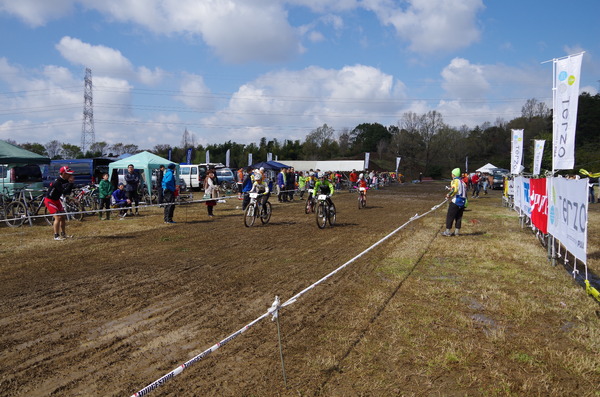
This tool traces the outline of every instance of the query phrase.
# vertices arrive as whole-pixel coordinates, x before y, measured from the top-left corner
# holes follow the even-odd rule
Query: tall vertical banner
[[[206,154],[205,160],[206,164],[209,164],[210,162],[210,155],[209,150],[206,150],[205,156]]]
[[[548,207],[546,183],[546,178],[539,178],[537,179],[530,179],[530,192],[531,220],[533,225],[544,234],[547,234],[548,212]]]
[[[368,152],[365,153],[364,165],[364,169],[367,170],[368,170],[370,158],[370,153]]]
[[[539,175],[541,170],[541,165],[544,148],[545,144],[545,140],[534,140],[534,155],[533,174],[535,175]]]
[[[191,164],[192,162],[192,148],[188,148],[186,154],[186,160],[187,164]]]
[[[229,168],[230,166],[230,150],[229,148],[226,152],[226,167]]]
[[[396,157],[396,163],[395,172],[397,175],[398,171],[400,162],[401,161],[401,157]]]
[[[171,161],[172,159],[172,150],[170,147],[168,150],[168,160]]]
[[[465,163],[465,173],[468,173],[468,156],[466,156]]]
[[[575,141],[575,133],[578,104],[580,73],[583,53],[560,59],[554,61],[554,75],[553,116],[553,170],[572,169],[574,165]]]
[[[267,157],[266,160],[267,162],[272,161],[272,158],[273,154],[271,153],[267,153]]]
[[[517,130],[511,130],[512,134],[511,147],[511,174],[517,175],[521,172],[521,168],[523,151],[523,129]]]
[[[248,156],[248,166],[251,166],[253,162],[253,158],[252,153],[249,153]]]
[[[586,263],[587,239],[587,226],[588,222],[587,218],[588,210],[588,179],[573,180],[562,178],[551,178],[547,186],[548,204],[548,232],[557,239],[577,258]]]

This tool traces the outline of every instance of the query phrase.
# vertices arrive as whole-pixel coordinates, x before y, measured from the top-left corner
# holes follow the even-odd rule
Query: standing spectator
[[[163,191],[163,202],[166,203],[164,210],[164,222],[168,224],[172,224],[177,223],[173,219],[175,204],[174,205],[176,188],[175,181],[175,174],[176,164],[170,163],[167,170],[164,174],[162,180],[161,187]]]
[[[594,203],[596,202],[596,198],[594,192],[594,187],[598,182],[598,178],[591,178],[588,180],[589,192],[589,201],[590,203]]]
[[[70,194],[73,187],[72,182],[68,181],[74,173],[69,167],[64,166],[59,169],[59,177],[51,184],[46,196],[44,199],[44,203],[50,214],[54,215],[53,231],[54,229],[54,240],[59,241],[71,236],[66,236],[66,216],[61,200],[61,196]]]
[[[446,229],[441,235],[448,237],[453,235],[451,229],[454,222],[455,225],[455,230],[454,235],[456,236],[460,235],[460,231],[464,209],[466,204],[467,198],[466,186],[460,176],[460,168],[456,168],[452,170],[452,180],[450,190],[446,196],[446,199],[451,199],[448,209],[446,220]]]
[[[218,186],[216,183],[215,171],[211,168],[207,173],[206,177],[204,181],[204,185],[205,197],[215,199],[219,197],[218,190]],[[207,207],[208,217],[214,217],[213,211],[213,207],[216,206],[217,202],[216,200],[210,200],[205,202]]]
[[[98,187],[99,201],[99,219],[102,220],[103,210],[106,209],[105,220],[110,220],[110,212],[111,196],[113,191],[113,187],[109,180],[109,176],[108,173],[103,174],[103,178],[100,182]]]
[[[141,179],[139,173],[135,169],[133,164],[128,164],[128,172],[126,173],[124,178],[126,183],[125,191],[128,198],[131,204],[135,203],[135,216],[139,215],[138,211],[139,203],[139,195],[138,191]],[[132,206],[130,206],[129,211],[130,215],[134,215],[133,212]]]
[[[473,191],[472,196],[474,198],[479,198],[480,184],[480,172],[478,172],[473,175],[471,179],[471,183],[473,187]]]
[[[127,198],[125,190],[125,186],[123,183],[119,183],[118,187],[112,194],[111,201],[111,205],[117,208],[121,208],[119,215],[121,221],[126,217],[127,213],[127,206],[131,204],[131,200]]]
[[[253,186],[253,178],[252,169],[249,165],[244,173],[244,178],[242,182],[242,186],[241,191],[243,195],[242,209],[244,212],[250,201],[249,193]]]
[[[158,204],[162,204],[164,200],[164,196],[163,192],[162,183],[164,177],[165,169],[165,165],[161,164],[158,171],[157,176],[157,200]]]
[[[355,169],[353,169],[351,173],[349,175],[349,180],[351,185],[350,188],[355,188],[357,184],[359,177],[359,176]]]
[[[242,191],[243,187],[244,175],[244,169],[240,167],[237,171],[237,179],[236,181],[238,194],[238,198],[239,200],[243,200],[243,196]]]
[[[336,171],[335,176],[335,188],[336,190],[340,190],[341,189],[342,175],[340,171]]]
[[[299,175],[298,180],[298,187],[301,201],[306,190],[306,185],[308,177],[306,172],[302,171]]]
[[[418,179],[421,184],[423,176],[422,172],[421,171],[419,174],[419,178]]]
[[[487,173],[483,175],[481,175],[480,181],[482,185],[482,190],[483,188],[484,195],[487,195],[488,184],[489,182],[487,175]]]
[[[286,187],[288,199],[292,203],[293,199],[296,187],[296,177],[295,172],[293,167],[290,167],[286,175]]]
[[[287,202],[287,198],[284,192],[286,188],[286,169],[282,168],[279,173],[277,178],[278,198],[279,202]]]

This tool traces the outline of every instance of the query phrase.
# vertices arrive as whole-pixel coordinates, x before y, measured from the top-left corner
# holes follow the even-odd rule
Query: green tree
[[[30,142],[20,145],[20,146],[25,149],[43,156],[48,156],[45,146],[39,143],[28,143]]]
[[[80,147],[76,145],[66,143],[62,145],[62,157],[68,159],[83,158],[83,154]]]

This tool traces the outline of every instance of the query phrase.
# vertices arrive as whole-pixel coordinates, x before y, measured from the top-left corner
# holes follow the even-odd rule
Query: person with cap
[[[71,168],[64,166],[59,169],[59,177],[53,182],[52,182],[44,199],[44,203],[49,213],[54,216],[53,231],[54,229],[54,240],[60,241],[72,236],[66,235],[66,217],[64,208],[61,201],[61,196],[70,194],[72,190],[73,186],[71,179],[74,172]]]
[[[168,224],[174,224],[173,217],[175,206],[174,202],[175,200],[175,192],[176,188],[175,179],[175,172],[176,166],[174,163],[170,163],[167,170],[164,174],[162,181],[163,198],[163,202],[166,203],[164,210],[164,222]]]
[[[452,170],[452,180],[449,192],[445,195],[447,200],[451,200],[449,204],[446,220],[446,229],[441,235],[448,237],[453,235],[458,236],[460,231],[464,209],[467,201],[467,192],[465,184],[461,178],[460,168],[456,168]],[[455,230],[454,234],[450,231],[454,222]]]
[[[162,182],[164,177],[165,167],[163,164],[161,164],[158,171],[157,176],[157,200],[158,204],[162,204],[164,199],[163,195]]]

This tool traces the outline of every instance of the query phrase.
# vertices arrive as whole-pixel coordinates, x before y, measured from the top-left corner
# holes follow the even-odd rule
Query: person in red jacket
[[[357,184],[359,177],[359,176],[355,169],[353,169],[351,173],[349,175],[349,180],[351,184],[351,188],[355,188]]]
[[[480,185],[480,173],[478,172],[471,177],[471,181],[473,188],[472,198],[477,198],[479,197]]]

